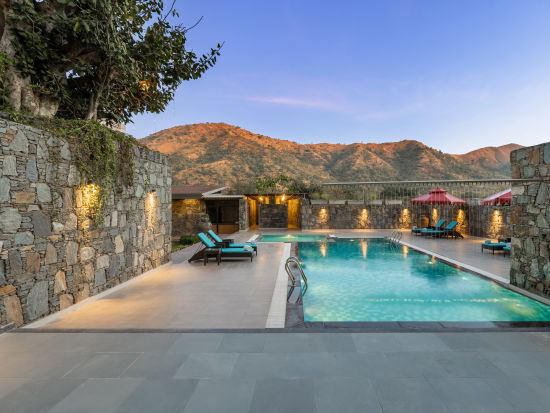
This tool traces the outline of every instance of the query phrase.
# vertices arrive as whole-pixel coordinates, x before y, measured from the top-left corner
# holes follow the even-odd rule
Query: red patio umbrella
[[[511,192],[511,188],[506,190],[502,191],[492,195],[482,200],[481,199],[481,204],[484,205],[510,205],[511,203],[512,196]]]
[[[466,201],[454,196],[446,191],[440,188],[436,188],[429,191],[429,193],[413,199],[411,200],[411,204],[441,204],[462,205],[466,205]]]

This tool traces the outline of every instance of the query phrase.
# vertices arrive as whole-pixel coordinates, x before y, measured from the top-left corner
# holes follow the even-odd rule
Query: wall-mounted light
[[[152,227],[156,223],[157,205],[156,190],[152,190],[152,191],[148,193],[147,198],[145,204],[145,211],[147,222],[147,227]]]
[[[284,202],[285,200],[285,196],[283,193],[281,200]]]

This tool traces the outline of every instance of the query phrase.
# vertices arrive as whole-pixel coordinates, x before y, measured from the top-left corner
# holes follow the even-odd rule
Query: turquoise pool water
[[[260,242],[313,242],[326,241],[326,237],[323,235],[316,235],[296,234],[280,235],[273,234],[269,235],[263,235]]]
[[[550,321],[550,307],[502,287],[495,283],[450,266],[403,246],[391,246],[383,239],[356,239],[333,242],[299,243],[299,255],[309,282],[309,287],[303,299],[305,321],[523,321]]]

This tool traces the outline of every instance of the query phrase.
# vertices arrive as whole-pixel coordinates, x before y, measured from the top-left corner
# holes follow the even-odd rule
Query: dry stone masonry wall
[[[550,298],[550,264],[549,260],[550,232],[550,143],[519,149],[511,153],[511,170],[512,178],[531,180],[514,186],[512,190],[513,197],[512,202],[511,226],[512,232],[511,269],[510,279],[511,283],[517,286],[545,296]]]
[[[409,229],[413,226],[423,227],[429,225],[433,225],[440,219],[445,219],[448,224],[452,219],[458,222],[457,229],[461,234],[485,237],[493,239],[510,237],[510,206],[485,206],[477,205],[464,207],[448,205],[429,206],[425,205],[411,205],[410,203],[381,205],[347,204],[343,201],[339,204],[318,204],[305,200],[302,203],[302,229]]]
[[[171,174],[167,157],[139,146],[134,147],[134,180],[132,186],[117,185],[108,195],[101,225],[93,225],[88,213],[90,198],[94,196],[94,187],[81,187],[79,170],[72,157],[71,146],[68,141],[31,127],[0,119],[0,325],[11,323],[20,325],[64,308],[167,262],[170,254],[171,210]]]

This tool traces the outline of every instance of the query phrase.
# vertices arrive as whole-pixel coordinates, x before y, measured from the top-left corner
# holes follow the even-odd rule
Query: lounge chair
[[[203,233],[199,233],[198,236],[201,241],[204,245],[204,248],[196,252],[188,261],[190,262],[202,259],[204,260],[204,266],[208,261],[209,257],[216,257],[218,266],[223,258],[248,258],[249,256],[252,262],[254,252],[252,248],[250,250],[243,248],[225,248],[219,247]]]
[[[428,235],[442,237],[448,237],[463,238],[463,235],[459,233],[456,229],[458,222],[456,221],[451,221],[448,225],[441,229],[435,230],[426,230],[421,232],[422,235]]]
[[[510,241],[505,239],[499,239],[498,242],[493,242],[490,240],[486,241],[481,244],[481,253],[485,249],[491,250],[493,255],[494,255],[495,251],[500,251],[500,250],[504,251],[504,255],[505,254],[510,252]]]
[[[207,234],[210,236],[217,247],[232,248],[243,248],[246,246],[252,247],[257,256],[257,245],[253,243],[234,243],[234,239],[223,239],[218,236],[213,230],[209,230]]]
[[[429,226],[424,228],[414,227],[411,229],[412,233],[414,233],[418,234],[422,232],[422,230],[429,229],[435,230],[439,229],[444,225],[445,221],[444,219],[440,219],[436,224],[435,226]]]
[[[504,247],[503,248],[504,256],[509,255],[511,250],[511,243],[506,243],[508,244]]]

